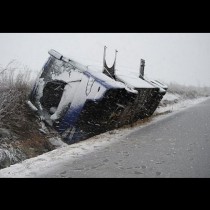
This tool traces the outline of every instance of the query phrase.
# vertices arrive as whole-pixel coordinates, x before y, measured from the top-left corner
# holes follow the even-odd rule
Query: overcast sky
[[[93,65],[102,66],[104,44],[108,47],[107,52],[107,60],[108,66],[112,65],[116,48],[118,52],[116,68],[120,71],[134,72],[138,75],[139,70],[140,58],[146,59],[145,76],[155,79],[159,79],[166,82],[176,82],[180,84],[206,86],[210,86],[210,33],[63,33],[0,33],[0,65],[4,66],[14,59],[23,64],[28,66],[35,73],[40,70],[47,59],[49,50],[53,49],[70,58],[72,58],[86,65]]]

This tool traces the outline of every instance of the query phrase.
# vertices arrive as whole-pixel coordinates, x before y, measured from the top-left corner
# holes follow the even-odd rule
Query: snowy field
[[[0,170],[0,177],[4,178],[15,177],[20,177],[30,178],[41,177],[44,173],[48,172],[62,164],[64,164],[67,162],[72,162],[80,158],[84,155],[91,153],[91,152],[101,150],[106,147],[114,143],[120,142],[122,137],[127,135],[142,127],[149,125],[147,124],[155,123],[160,120],[179,111],[209,99],[209,97],[205,97],[191,100],[180,100],[179,95],[167,93],[164,97],[162,101],[166,100],[172,103],[158,108],[153,116],[150,121],[143,124],[136,124],[135,126],[127,128],[122,128],[104,133],[93,137],[84,141],[70,145],[64,143],[58,139],[51,139],[51,142],[59,148],[34,158],[28,159],[22,162]]]

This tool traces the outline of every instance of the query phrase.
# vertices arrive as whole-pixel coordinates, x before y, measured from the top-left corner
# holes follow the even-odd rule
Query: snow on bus
[[[152,115],[157,107],[160,101],[167,91],[167,87],[163,84],[157,81],[155,82],[144,79],[144,65],[141,64],[139,77],[133,77],[117,75],[115,67],[117,51],[116,50],[114,65],[110,68],[107,66],[105,57],[106,53],[106,46],[104,49],[104,59],[102,71],[97,71],[78,62],[68,58],[53,50],[49,51],[50,56],[42,69],[38,78],[29,97],[28,104],[35,113],[49,126],[55,129],[66,143],[71,144],[89,138],[93,136],[119,127],[136,121]]]

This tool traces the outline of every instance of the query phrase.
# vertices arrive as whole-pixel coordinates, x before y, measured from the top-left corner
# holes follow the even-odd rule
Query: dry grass
[[[14,61],[8,64],[5,68],[0,68],[0,126],[5,128],[14,130],[18,132],[23,129],[28,130],[31,120],[27,116],[30,115],[30,111],[27,106],[25,102],[27,99],[33,83],[30,77],[30,71],[26,68],[21,70],[14,67]]]
[[[16,135],[19,138],[14,138],[11,144],[14,148],[18,148],[26,154],[27,158],[34,157],[50,150],[54,149],[48,140],[47,136],[45,136],[39,131],[40,127],[39,120],[34,114],[28,106],[26,102],[31,91],[34,83],[30,76],[31,72],[27,67],[23,66],[18,66],[16,61],[12,61],[4,68],[0,68],[0,128],[4,128],[7,129]]]
[[[182,85],[175,83],[169,83],[168,86],[168,90],[167,92],[174,94],[178,94],[182,96],[183,98],[188,99],[192,99],[200,97],[206,97],[210,96],[210,87],[204,87],[188,86]]]

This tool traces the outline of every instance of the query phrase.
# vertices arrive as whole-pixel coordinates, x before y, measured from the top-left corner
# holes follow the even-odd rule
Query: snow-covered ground
[[[193,105],[200,103],[203,101],[204,101],[208,98],[206,97],[202,97],[194,99],[183,99],[180,95],[176,94],[167,93],[163,98],[161,102],[161,105],[163,106],[158,107],[158,108],[155,113],[161,113],[177,111],[181,109],[186,108]],[[165,101],[166,105],[164,107],[164,103]]]
[[[84,141],[75,144],[69,145],[63,143],[58,140],[60,139],[50,139],[59,148],[52,151],[36,157],[34,158],[28,159],[22,162],[0,170],[0,177],[32,177],[41,177],[45,173],[57,167],[61,164],[65,164],[65,162],[72,162],[87,154],[97,150],[100,150],[114,143],[121,141],[121,137],[129,134],[136,130],[149,124],[154,123],[161,119],[178,111],[199,103],[204,101],[208,99],[208,97],[195,99],[191,100],[183,100],[179,95],[175,95],[168,93],[163,98],[162,102],[167,101],[168,105],[159,107],[156,111],[153,118],[150,121],[143,124],[138,124],[133,127],[119,129],[107,132],[93,137]]]

